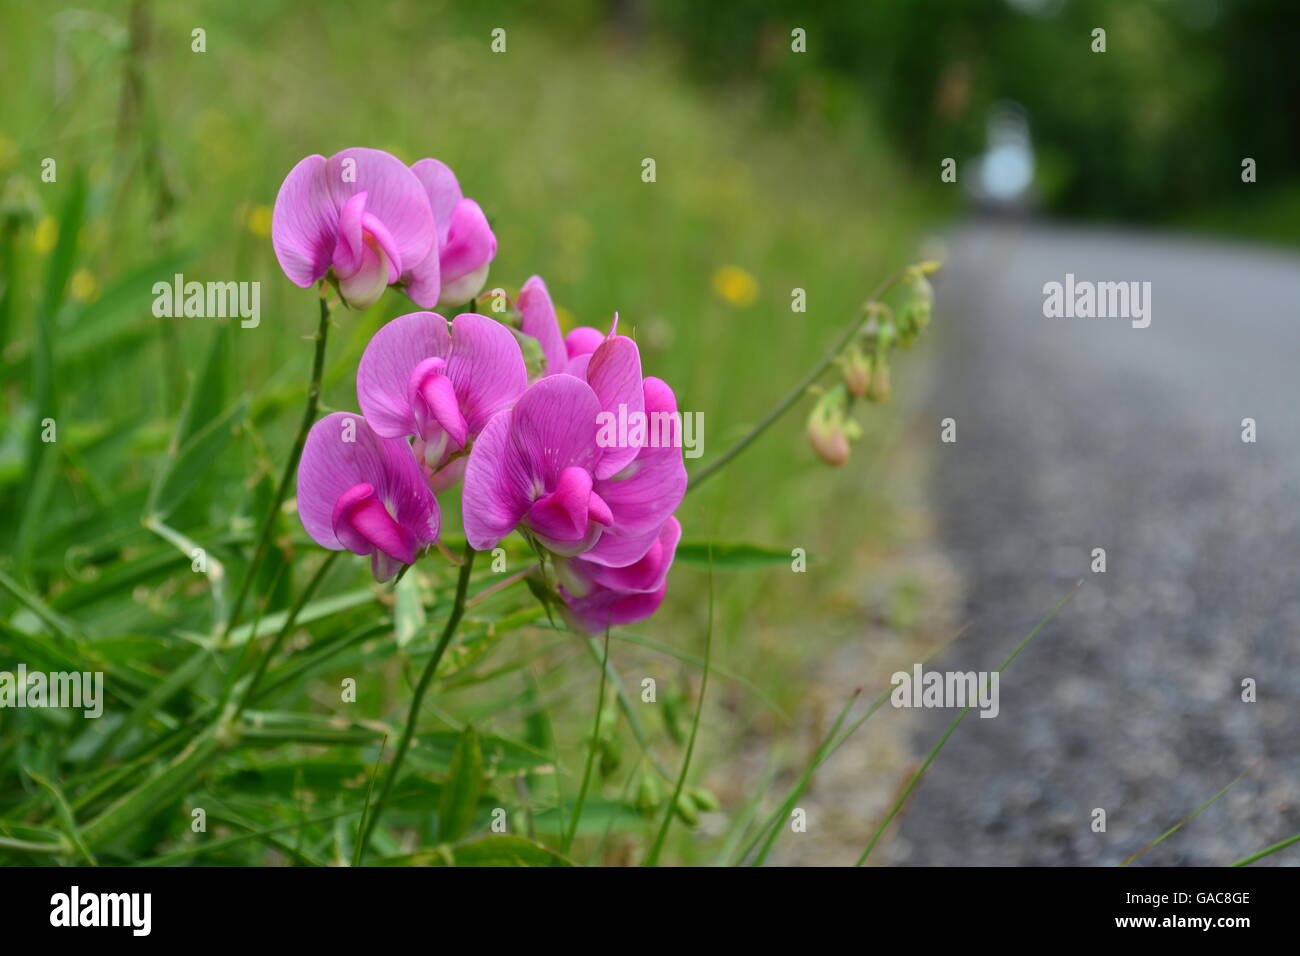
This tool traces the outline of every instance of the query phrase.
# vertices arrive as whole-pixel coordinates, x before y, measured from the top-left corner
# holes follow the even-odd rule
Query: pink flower
[[[645,553],[637,561],[622,567],[610,567],[592,562],[580,557],[556,561],[561,580],[560,593],[573,619],[586,630],[599,633],[609,627],[645,620],[658,609],[666,593],[666,580],[681,534],[681,527],[676,518],[670,517],[661,526]]]
[[[364,309],[376,303],[387,287],[406,278],[413,287],[407,291],[420,306],[433,306],[437,299],[436,281],[431,294],[427,282],[415,283],[409,274],[424,262],[437,242],[434,215],[422,182],[402,162],[384,151],[364,148],[346,149],[327,159],[319,155],[307,156],[290,171],[277,195],[272,222],[272,241],[280,266],[291,281],[306,289],[332,271],[345,301],[353,308]]]
[[[673,513],[683,498],[687,485],[687,476],[680,445],[680,419],[674,393],[664,381],[648,376],[642,383],[643,404],[648,429],[657,431],[655,439],[632,449],[633,457],[615,473],[598,480],[595,485],[616,520],[582,556],[586,561],[611,567],[628,566],[640,560],[658,537],[665,517]]]
[[[605,339],[605,335],[593,327],[577,327],[566,336],[562,335],[554,307],[545,283],[540,276],[533,275],[522,288],[517,302],[522,316],[521,331],[537,340],[546,359],[545,375],[552,375],[567,371],[582,377],[575,369],[586,367],[581,360],[595,351]]]
[[[497,241],[480,206],[474,200],[465,198],[455,176],[449,167],[435,159],[424,159],[414,164],[410,169],[425,190],[436,225],[437,241],[428,254],[412,271],[408,279],[408,294],[421,305],[449,307],[459,306],[471,300],[482,290],[497,249]]]
[[[374,432],[362,415],[336,412],[318,421],[310,430],[298,469],[298,510],[304,529],[322,547],[370,556],[375,580],[388,581],[402,565],[414,563],[418,553],[438,538],[440,518],[439,507],[406,440],[398,438],[384,438]]]
[[[622,337],[611,337],[592,355],[586,381],[565,373],[549,376],[529,386],[512,410],[499,414],[488,423],[471,452],[465,475],[463,514],[468,541],[478,550],[491,549],[519,525],[532,532],[546,548],[562,556],[582,555],[592,561],[610,567],[626,566],[642,558],[685,493],[686,477],[680,447],[602,447],[597,440],[602,412],[619,405],[675,411],[675,400],[667,385],[653,377],[641,383],[634,343]],[[635,398],[623,387],[630,381]]]
[[[435,491],[457,481],[464,466],[463,457],[444,469],[453,456],[467,448],[494,415],[514,403],[528,383],[523,355],[513,334],[504,326],[484,316],[471,313],[459,315],[449,324],[442,316],[429,312],[415,312],[396,318],[379,329],[365,348],[356,376],[359,407],[376,433],[385,438],[416,437],[416,452],[430,470]]]

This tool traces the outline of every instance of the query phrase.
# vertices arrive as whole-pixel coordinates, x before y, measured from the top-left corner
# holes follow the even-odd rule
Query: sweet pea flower
[[[484,316],[465,312],[450,322],[434,312],[415,312],[396,318],[378,330],[368,344],[358,365],[357,398],[368,423],[383,438],[415,437],[415,451],[428,469],[433,490],[440,491],[459,479],[464,469],[464,458],[452,458],[468,447],[494,414],[512,405],[528,384],[523,355],[513,334],[504,326]]]
[[[437,539],[440,521],[439,507],[406,440],[378,436],[361,415],[336,411],[313,425],[305,444],[298,471],[298,512],[305,531],[322,547],[371,556],[372,574],[380,582],[390,580],[401,566],[413,563],[419,552]]]
[[[380,150],[350,147],[327,159],[318,154],[305,157],[290,171],[278,193],[272,217],[272,243],[281,268],[293,283],[306,289],[332,271],[343,299],[351,308],[364,309],[374,304],[388,286],[407,278],[409,296],[421,306],[432,307],[438,299],[436,276],[432,288],[422,273],[417,282],[412,271],[423,264],[438,241],[434,217],[427,193],[419,178],[397,158]]]
[[[566,336],[562,335],[552,300],[541,276],[534,275],[522,286],[517,303],[522,316],[521,331],[537,340],[545,357],[546,363],[544,374],[551,375],[567,372],[581,376],[577,370],[583,367],[582,358],[595,352],[605,338],[604,334],[592,327],[577,327]]]
[[[465,198],[453,171],[439,160],[422,159],[410,168],[425,191],[436,225],[437,241],[428,254],[412,271],[408,279],[408,292],[415,301],[425,306],[455,307],[470,301],[482,290],[497,249],[497,241],[478,202]]]
[[[650,533],[658,529],[680,502],[686,484],[683,466],[679,482],[670,469],[652,470],[636,481],[638,448],[602,447],[597,440],[600,414],[612,400],[644,408],[644,395],[634,343],[622,337],[611,337],[592,355],[586,381],[567,374],[550,375],[529,386],[512,409],[497,414],[483,430],[468,457],[462,503],[467,539],[476,550],[490,550],[520,525],[533,534],[546,549],[565,557],[592,551],[607,530],[617,531],[618,555],[606,559],[609,565],[632,563],[647,551]],[[641,546],[638,554],[624,554],[634,546]]]
[[[585,630],[598,633],[610,627],[638,622],[651,616],[659,607],[666,593],[666,578],[681,536],[681,526],[675,517],[669,517],[655,534],[650,546],[638,560],[628,566],[613,568],[591,562],[582,557],[557,560],[556,565],[561,582],[559,590],[571,617]]]

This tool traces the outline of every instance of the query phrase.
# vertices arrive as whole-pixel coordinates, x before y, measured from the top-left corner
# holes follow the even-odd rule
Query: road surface
[[[1195,810],[1248,767],[1256,768],[1223,798],[1136,863],[1155,865],[1224,864],[1300,831],[1300,256],[1263,248],[1158,236],[1013,224],[971,225],[953,236],[935,313],[943,379],[931,409],[936,445],[934,491],[943,547],[963,575],[967,631],[937,669],[991,670],[1081,577],[1085,586],[1002,676],[998,718],[964,720],[919,787],[883,855],[889,862],[928,865],[1101,865],[1118,863]],[[1078,280],[1151,282],[1151,324],[1140,329],[1124,318],[1047,318],[1043,284]],[[913,711],[911,740],[918,760],[941,735],[954,711]],[[939,445],[939,420],[955,418],[957,442]],[[1298,844],[1268,859],[1275,864],[1300,864]],[[1106,572],[1091,571],[1094,548],[1105,549]],[[1257,682],[1257,703],[1241,700],[1246,678]],[[1245,418],[1256,422],[1257,442],[1241,441]],[[1105,833],[1092,829],[1097,808],[1105,810]]]

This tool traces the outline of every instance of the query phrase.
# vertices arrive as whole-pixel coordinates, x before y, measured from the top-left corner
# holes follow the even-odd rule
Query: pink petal
[[[538,341],[546,359],[546,375],[552,375],[564,371],[568,356],[553,305],[546,286],[541,277],[535,275],[526,282],[520,292],[518,303],[522,316],[521,330]]]
[[[616,475],[596,481],[595,490],[609,506],[614,516],[614,525],[603,536],[592,558],[603,563],[616,563],[626,556],[626,551],[613,542],[604,541],[609,535],[639,538],[660,525],[674,512],[684,496],[687,480],[680,444],[655,447],[646,444],[632,462]],[[660,379],[648,377],[643,384],[643,401],[649,433],[662,432],[655,426],[656,416],[676,414],[676,401],[671,388]],[[680,440],[680,429],[675,433]]]
[[[305,289],[324,276],[330,267],[337,236],[338,206],[332,201],[324,179],[326,160],[319,154],[308,156],[295,165],[284,180],[276,198],[272,221],[272,244],[281,267],[289,279]]]
[[[447,294],[447,287],[462,278],[477,274],[495,257],[497,241],[479,204],[471,199],[463,199],[455,206],[445,242],[440,245],[440,264],[444,298]],[[465,301],[479,290],[475,288],[465,297]]]
[[[643,412],[645,407],[639,352],[634,341],[627,337],[612,335],[593,353],[587,368],[587,381],[599,398],[601,410],[619,416],[626,414],[629,419]],[[606,478],[620,471],[636,458],[639,448],[630,442],[620,446],[607,447],[595,474],[599,478]]]
[[[380,328],[367,345],[360,360],[357,372],[357,392],[359,404],[367,420],[379,435],[391,438],[416,435],[419,429],[407,395],[412,372],[425,358],[448,355],[451,347],[451,335],[446,319],[432,312],[415,312],[397,317]]]
[[[310,431],[298,469],[298,511],[305,530],[321,546],[334,550],[345,549],[334,529],[334,509],[340,498],[359,484],[368,484],[396,521],[423,547],[436,539],[439,528],[438,505],[406,440],[380,438],[359,414],[336,412],[318,421]]]
[[[565,338],[565,345],[568,358],[572,360],[578,356],[589,355],[595,352],[605,339],[605,335],[596,328],[585,326],[581,326],[573,329]]]
[[[598,400],[588,384],[568,375],[557,375],[539,381],[525,390],[512,412],[512,441],[528,476],[543,493],[557,487],[561,473],[568,467],[579,467],[593,472],[602,454],[595,441]]]
[[[512,532],[531,504],[528,476],[513,447],[510,434],[512,411],[503,411],[489,421],[474,444],[465,469],[462,503],[463,524],[469,544],[477,551],[490,550]]]
[[[533,503],[526,518],[527,525],[541,536],[564,542],[573,542],[583,538],[588,530],[592,480],[590,472],[576,466],[563,469],[555,490]]]
[[[675,552],[681,536],[681,526],[675,517],[670,517],[655,534],[644,554],[634,562],[620,567],[608,567],[588,562],[585,555],[572,561],[579,572],[601,587],[628,592],[650,592],[660,589],[675,558]]]
[[[464,197],[456,177],[450,168],[438,160],[428,158],[419,161],[411,166],[411,171],[422,184],[429,199],[437,230],[439,247],[446,244],[453,211]]]
[[[513,530],[537,499],[555,490],[565,468],[578,467],[591,472],[601,453],[595,442],[597,400],[588,384],[565,374],[542,379],[526,389],[512,410],[500,412],[488,422],[473,446],[465,473],[462,506],[466,536],[476,550],[490,549]]]
[[[509,329],[488,317],[473,313],[463,313],[452,321],[450,349],[446,374],[453,384],[471,435],[478,433],[497,412],[512,405],[527,387],[527,370],[519,344]]]
[[[667,587],[666,583],[652,593],[628,593],[604,589],[598,589],[586,597],[579,599],[569,598],[566,603],[572,616],[586,630],[593,633],[600,633],[611,627],[639,622],[653,615],[662,603]]]
[[[424,259],[413,268],[407,270],[402,276],[405,294],[415,303],[425,309],[431,309],[437,306],[441,293],[440,257],[435,246]]]
[[[386,229],[392,245],[393,266],[399,275],[419,265],[437,244],[437,234],[428,196],[421,182],[400,160],[383,151],[365,148],[350,148],[337,153],[328,160],[324,169],[325,187],[339,210],[356,193],[366,192],[365,207]]]

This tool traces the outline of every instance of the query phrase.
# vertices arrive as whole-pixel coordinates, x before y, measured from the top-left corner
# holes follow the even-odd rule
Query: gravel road
[[[880,862],[928,865],[1102,865],[1120,862],[1193,811],[1247,768],[1255,769],[1216,804],[1136,862],[1151,865],[1225,864],[1300,830],[1300,256],[1271,250],[1162,236],[1013,224],[972,225],[953,235],[935,314],[943,381],[934,401],[934,497],[943,548],[962,574],[967,632],[936,668],[991,670],[1079,578],[1084,587],[1002,676],[997,719],[965,719],[914,795]],[[1126,318],[1045,318],[1043,285],[1076,280],[1151,282],[1151,325],[1135,329]],[[918,760],[940,736],[955,712],[931,709],[908,714]],[[939,420],[956,419],[957,443],[939,444]],[[1268,864],[1300,864],[1298,844],[1269,858]],[[1106,573],[1090,571],[1093,548],[1106,549]],[[1244,678],[1257,681],[1257,703],[1241,701]],[[1257,442],[1242,442],[1243,418],[1257,422]],[[1106,810],[1106,832],[1092,831],[1094,807]]]

